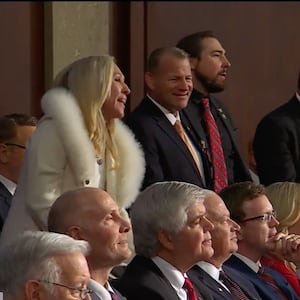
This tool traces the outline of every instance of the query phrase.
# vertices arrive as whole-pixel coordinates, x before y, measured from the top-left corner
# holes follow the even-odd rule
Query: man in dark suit
[[[263,268],[268,275],[269,279],[261,275],[262,271],[260,260],[262,256],[275,249],[276,242],[282,235],[277,233],[276,227],[279,223],[275,217],[272,205],[266,196],[264,186],[250,182],[234,183],[222,190],[220,194],[230,212],[232,218],[240,225],[241,229],[238,233],[238,251],[231,256],[225,263],[227,265],[239,271],[252,282],[262,299],[266,300],[295,299],[300,299],[284,277],[280,273],[265,266]],[[287,247],[282,251],[288,251]],[[288,246],[290,252],[292,247]],[[270,278],[274,278],[271,283]]]
[[[207,194],[204,201],[204,205],[206,209],[206,217],[213,223],[214,227],[211,231],[212,243],[214,253],[212,257],[197,263],[188,273],[193,283],[201,291],[203,287],[208,288],[213,296],[215,300],[224,300],[261,299],[252,283],[248,280],[239,272],[223,264],[231,255],[233,253],[237,251],[237,233],[240,229],[240,226],[230,218],[230,214],[223,201],[215,192],[212,191]],[[229,281],[223,278],[223,274],[229,277]]]
[[[286,103],[266,115],[259,123],[256,129],[253,145],[257,171],[261,184],[268,185],[275,182],[287,181],[300,183],[300,72],[299,70],[298,85],[298,90],[292,98]]]
[[[187,105],[190,94],[192,90],[192,75],[188,57],[186,53],[180,49],[173,47],[169,48],[160,48],[153,51],[149,57],[148,70],[145,75],[145,81],[148,92],[146,96],[133,112],[128,115],[125,121],[132,130],[143,148],[145,154],[146,164],[146,171],[143,188],[155,182],[170,180],[180,181],[192,183],[201,187],[210,185],[211,176],[209,163],[207,155],[190,129],[189,121],[181,114],[181,110]],[[184,137],[182,138],[176,130],[176,124],[182,124]]]
[[[35,129],[37,121],[36,118],[25,114],[10,114],[0,118],[0,233],[11,205],[11,200],[16,188],[17,183],[23,159],[24,151],[28,140]]]
[[[182,112],[190,122],[191,126],[191,130],[195,133],[198,141],[206,151],[209,157],[213,156],[210,143],[211,139],[208,129],[207,124],[205,124],[203,98],[207,98],[209,102],[211,113],[216,123],[218,134],[221,140],[221,149],[226,170],[228,184],[248,180],[252,180],[247,166],[242,158],[239,148],[239,143],[237,137],[237,131],[228,112],[223,104],[211,94],[223,91],[226,77],[230,64],[225,54],[225,50],[215,36],[212,31],[204,31],[189,35],[183,38],[177,43],[177,47],[182,49],[190,55],[190,61],[193,77],[193,82],[194,88],[187,107]],[[216,193],[220,191],[215,189]],[[213,184],[210,188],[214,188]],[[214,181],[216,179],[214,174]]]
[[[204,190],[195,185],[181,182],[158,182],[149,186],[138,196],[131,209],[131,217],[136,255],[128,265],[123,275],[117,283],[117,288],[130,300],[146,300],[213,299],[208,290],[204,288],[200,291],[192,287],[188,277],[185,272],[199,260],[206,259],[212,256],[211,237],[209,232],[213,227],[212,223],[205,217],[205,208],[203,204]],[[189,282],[191,289],[186,286]]]
[[[80,188],[63,193],[55,202],[51,208],[48,218],[48,230],[54,232],[67,234],[76,239],[88,241],[91,247],[91,251],[87,258],[91,276],[88,286],[94,292],[91,295],[92,300],[103,300],[109,298],[121,300],[127,299],[115,289],[113,289],[109,282],[109,276],[112,269],[130,257],[131,251],[128,245],[129,234],[131,227],[129,221],[120,216],[118,205],[105,191],[97,188]]]

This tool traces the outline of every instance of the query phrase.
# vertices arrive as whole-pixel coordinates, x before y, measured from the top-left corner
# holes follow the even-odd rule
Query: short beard
[[[209,82],[205,76],[204,76],[199,72],[195,72],[194,75],[196,77],[197,81],[201,82],[201,83],[208,93],[218,93],[224,91],[224,85],[217,84],[213,82]]]

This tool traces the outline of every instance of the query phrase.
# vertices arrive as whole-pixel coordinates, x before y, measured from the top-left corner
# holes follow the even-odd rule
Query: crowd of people
[[[241,155],[236,127],[225,104],[214,95],[224,90],[226,78],[231,64],[220,41],[212,31],[202,31],[184,37],[174,46],[154,49],[149,57],[145,74],[146,95],[133,111],[125,115],[125,107],[130,90],[123,74],[112,55],[83,57],[66,66],[55,78],[52,86],[41,99],[43,117],[39,120],[26,114],[17,113],[1,116],[0,124],[0,288],[5,300],[61,299],[124,300],[194,300],[198,299],[265,300],[300,299],[300,151],[297,126],[300,107],[300,71],[297,91],[291,100],[263,118],[257,127],[254,138],[250,141],[251,164],[246,162]]]

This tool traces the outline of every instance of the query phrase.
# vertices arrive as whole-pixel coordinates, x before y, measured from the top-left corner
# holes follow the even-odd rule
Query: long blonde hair
[[[300,184],[293,182],[276,182],[266,187],[266,194],[273,207],[277,214],[277,218],[280,224],[277,227],[278,231],[288,234],[289,232],[289,227],[293,226],[300,218]],[[275,257],[283,259],[286,265],[295,270],[295,265],[292,263],[285,260],[276,253],[272,253]]]
[[[293,182],[276,182],[266,187],[266,194],[272,205],[274,209],[277,213],[277,218],[280,223],[277,228],[278,230],[283,232],[288,233],[288,228],[296,223],[300,218],[300,184]]]
[[[94,146],[96,158],[104,158],[106,148],[111,152],[112,156],[116,159],[117,152],[112,138],[112,134],[114,126],[114,121],[112,121],[107,125],[102,112],[102,107],[106,99],[110,96],[115,61],[113,56],[108,55],[104,55],[100,56],[91,56],[80,59],[70,64],[59,73],[54,80],[53,85],[55,87],[63,87],[69,90],[74,96],[81,110],[82,114],[90,139]]]

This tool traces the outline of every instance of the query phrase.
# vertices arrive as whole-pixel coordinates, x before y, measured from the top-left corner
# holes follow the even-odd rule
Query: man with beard
[[[193,78],[193,84],[194,88],[189,100],[188,106],[183,110],[183,114],[189,119],[191,126],[190,130],[194,132],[203,150],[207,152],[208,156],[211,160],[211,178],[210,182],[206,182],[208,187],[218,192],[230,183],[252,180],[247,167],[241,156],[237,139],[236,129],[229,114],[223,104],[211,94],[223,91],[228,69],[231,65],[225,54],[225,50],[215,36],[212,31],[202,31],[187,36],[183,38],[178,42],[177,47],[182,49],[190,55],[190,61]],[[216,126],[213,130],[210,127],[214,122]],[[213,139],[219,146],[213,144]],[[212,139],[212,130],[214,131],[214,136]],[[217,158],[214,154],[218,151]],[[218,160],[218,166],[214,163]]]

